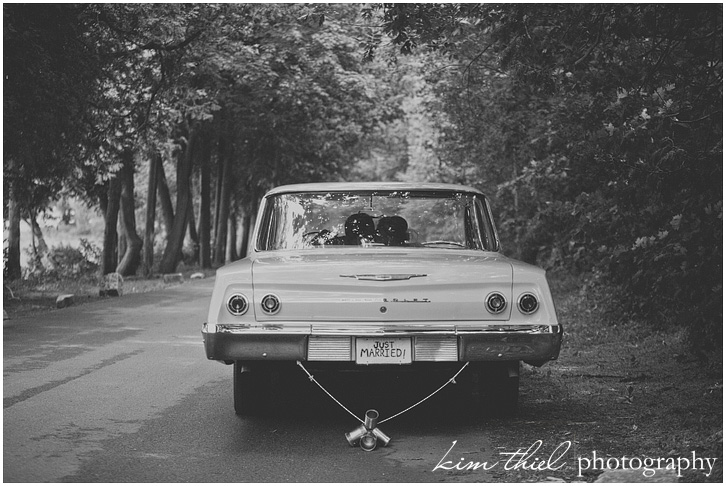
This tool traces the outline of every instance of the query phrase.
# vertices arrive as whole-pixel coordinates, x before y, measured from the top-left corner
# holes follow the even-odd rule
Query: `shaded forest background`
[[[376,180],[456,182],[478,187],[491,197],[506,254],[549,268],[588,276],[588,291],[599,293],[620,319],[646,319],[663,326],[686,327],[696,351],[719,350],[722,344],[722,119],[722,5],[628,4],[363,4],[85,4],[5,5],[3,120],[4,281],[48,275],[68,261],[98,274],[144,275],[173,273],[182,261],[210,269],[245,256],[259,198],[274,185],[307,181]],[[69,200],[79,201],[103,215],[103,244],[75,249],[46,247],[41,223],[53,210],[67,213]],[[20,220],[32,227],[31,264],[21,267]]]

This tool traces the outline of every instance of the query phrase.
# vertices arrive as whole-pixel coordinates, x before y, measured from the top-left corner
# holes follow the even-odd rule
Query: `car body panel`
[[[360,183],[329,183],[286,186],[272,190],[263,199],[254,234],[255,247],[248,257],[219,269],[203,333],[207,358],[221,361],[334,361],[352,363],[359,359],[364,338],[411,340],[411,361],[500,361],[522,360],[539,365],[558,356],[563,337],[544,270],[506,257],[497,251],[457,248],[334,246],[318,248],[262,250],[259,241],[267,223],[265,213],[269,199],[285,194],[314,193],[344,193],[348,191],[432,191],[438,193],[465,193],[486,201],[484,195],[471,187],[443,184]],[[242,316],[234,316],[227,309],[227,302],[233,294],[243,294],[249,303],[249,309]],[[539,303],[537,311],[526,315],[518,308],[517,301],[525,293],[534,295]],[[507,304],[501,313],[488,312],[485,303],[487,296],[496,292],[503,296]],[[262,311],[262,299],[272,294],[280,300],[279,310],[272,314]],[[498,239],[492,227],[493,241],[490,245],[498,251]],[[491,220],[491,210],[486,202],[486,215],[476,217]]]

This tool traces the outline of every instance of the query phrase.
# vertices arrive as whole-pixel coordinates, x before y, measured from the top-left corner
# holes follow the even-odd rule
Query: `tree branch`
[[[600,16],[600,24],[598,29],[598,33],[594,43],[583,56],[582,56],[574,62],[573,66],[577,66],[590,56],[594,50],[599,44],[601,40],[602,33],[605,19],[605,15],[604,14]]]
[[[181,49],[187,46],[193,42],[200,37],[204,30],[200,29],[195,31],[188,37],[176,43],[163,44],[157,41],[151,41],[139,47],[144,50],[161,50],[169,52],[176,50]]]

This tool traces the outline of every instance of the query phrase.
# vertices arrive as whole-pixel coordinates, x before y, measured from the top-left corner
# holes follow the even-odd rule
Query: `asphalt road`
[[[205,359],[200,332],[214,280],[206,278],[154,293],[128,295],[50,312],[41,316],[6,321],[4,327],[3,385],[4,395],[3,478],[5,482],[475,482],[492,480],[483,468],[466,471],[447,470],[461,460],[494,463],[497,452],[488,439],[484,426],[459,411],[460,398],[452,385],[422,406],[380,426],[393,439],[389,446],[368,453],[347,444],[344,435],[359,423],[339,408],[300,372],[286,377],[278,394],[280,403],[266,416],[250,418],[238,418],[232,410],[231,367]],[[422,377],[413,389],[392,378],[357,383],[357,378],[320,376],[359,417],[372,402],[384,418],[415,402],[447,380],[440,377]]]

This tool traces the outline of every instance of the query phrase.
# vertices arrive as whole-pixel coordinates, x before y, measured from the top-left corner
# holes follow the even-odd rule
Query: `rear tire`
[[[519,399],[520,364],[517,360],[516,362],[498,362],[490,363],[483,367],[479,374],[479,381],[480,393],[483,399],[483,404],[484,412],[487,416],[500,417],[510,417],[515,416],[517,412]]]
[[[233,367],[233,386],[234,408],[237,415],[243,416],[258,415],[264,411],[268,402],[269,390],[269,373],[261,369],[250,369],[239,362],[234,362]]]

